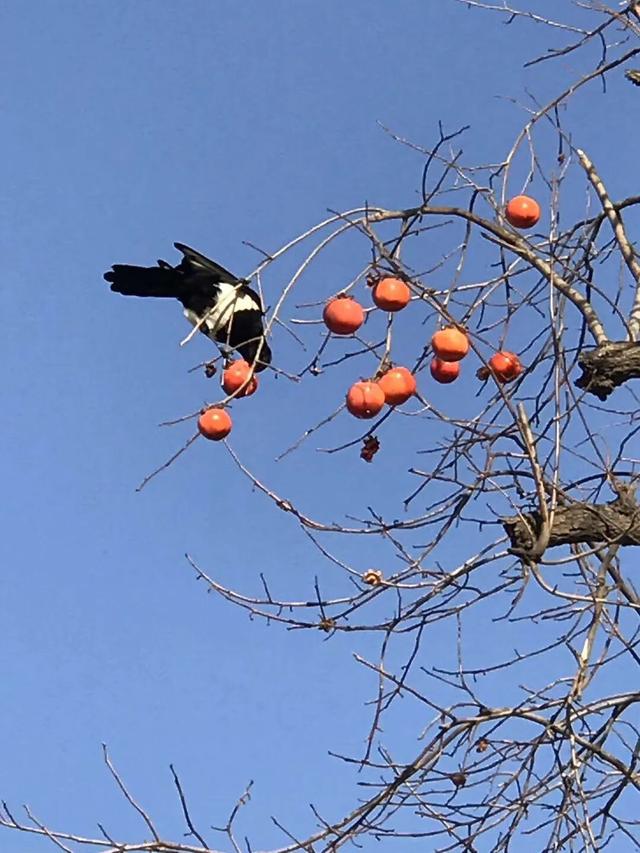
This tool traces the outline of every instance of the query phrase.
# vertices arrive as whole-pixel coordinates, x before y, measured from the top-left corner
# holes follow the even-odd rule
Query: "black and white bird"
[[[116,264],[104,276],[114,292],[129,296],[164,298],[175,298],[183,304],[185,317],[213,341],[235,350],[248,362],[255,365],[255,371],[264,370],[271,362],[272,354],[264,335],[263,317],[264,313],[259,295],[247,285],[246,280],[238,278],[218,264],[182,243],[174,243],[175,247],[184,255],[182,261],[175,267],[160,259],[155,267],[147,267]]]

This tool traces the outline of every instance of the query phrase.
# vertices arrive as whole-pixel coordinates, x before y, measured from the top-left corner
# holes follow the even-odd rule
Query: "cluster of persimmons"
[[[222,388],[227,396],[233,395],[234,399],[252,395],[258,389],[258,377],[254,375],[252,365],[244,360],[232,360],[225,368],[222,375]],[[226,408],[215,406],[202,411],[198,421],[199,432],[205,437],[211,440],[221,440],[228,436],[232,428],[232,419]]]
[[[373,379],[356,381],[346,393],[346,408],[355,417],[369,419],[379,414],[385,405],[398,406],[408,401],[417,391],[416,378],[408,367],[386,364]],[[433,358],[430,365],[430,373],[435,381],[445,384],[455,381],[460,373],[460,363],[470,351],[470,341],[465,328],[452,324],[435,331],[431,339]],[[323,321],[329,331],[336,336],[354,335],[365,322],[365,311],[362,305],[349,295],[340,294],[328,300],[323,311]],[[411,302],[411,289],[404,280],[390,275],[383,275],[372,282],[372,298],[376,307],[386,312],[395,313],[404,310]],[[222,387],[225,393],[235,399],[252,395],[258,389],[258,378],[254,375],[252,366],[242,359],[229,362],[222,375]],[[486,364],[477,371],[478,378],[487,379],[491,376],[500,384],[515,380],[524,370],[516,353],[500,350],[492,355]],[[536,200],[520,194],[510,200],[505,211],[506,220],[515,228],[531,228],[540,219],[540,208]],[[198,423],[199,433],[212,440],[224,439],[230,432],[232,427],[231,417],[225,408],[211,407],[201,413]]]

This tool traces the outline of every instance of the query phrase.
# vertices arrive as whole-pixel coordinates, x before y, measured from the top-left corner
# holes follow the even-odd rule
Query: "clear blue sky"
[[[206,593],[183,559],[187,551],[222,582],[250,592],[262,570],[281,595],[309,596],[316,572],[328,587],[339,579],[293,525],[239,475],[223,448],[201,442],[140,494],[134,486],[186,440],[193,425],[158,429],[158,422],[192,411],[216,396],[215,383],[187,370],[210,353],[205,340],[177,347],[188,328],[177,304],[125,300],[110,293],[101,275],[114,262],[174,261],[173,240],[189,243],[242,275],[255,267],[259,257],[242,240],[273,250],[333,210],[367,202],[393,207],[415,203],[421,157],[391,141],[376,121],[421,144],[434,142],[439,118],[447,128],[472,124],[465,146],[468,162],[502,158],[522,117],[517,108],[495,95],[519,96],[527,84],[544,100],[575,70],[574,57],[525,73],[521,62],[545,46],[542,29],[503,26],[498,18],[446,1],[222,0],[4,1],[0,42],[3,71],[1,282],[3,387],[2,642],[3,723],[0,727],[0,793],[14,805],[27,801],[50,824],[92,834],[97,819],[122,836],[135,825],[101,766],[100,742],[107,742],[118,767],[168,835],[178,836],[182,827],[167,767],[175,762],[202,825],[220,824],[250,778],[255,780],[254,797],[242,828],[259,850],[283,841],[268,819],[274,813],[299,835],[312,828],[309,800],[334,819],[353,803],[354,779],[327,751],[360,754],[376,683],[352,661],[351,650],[375,657],[376,637],[338,637],[268,628]],[[389,509],[406,493],[413,446],[425,446],[425,436],[398,419],[375,466],[348,455],[295,454],[277,467],[272,460],[301,430],[336,406],[351,376],[346,372],[302,388],[265,375],[258,396],[234,406],[233,446],[247,464],[310,512],[360,510],[375,498]],[[637,143],[637,116],[618,106],[626,85],[617,77],[606,100],[592,88],[595,109],[583,99],[573,115],[595,160],[607,158],[613,194],[625,192],[625,168]],[[343,286],[369,258],[365,244],[349,239],[313,268],[291,305],[323,299]],[[363,569],[382,562],[373,542],[341,543],[341,554]],[[284,369],[303,365],[305,355],[278,329],[273,347]],[[361,427],[344,416],[313,447],[354,437]],[[295,264],[291,259],[269,273],[264,283],[268,305]],[[449,633],[434,631],[429,652],[451,662]],[[422,717],[414,713],[405,756],[411,756]],[[36,848],[25,839],[4,837],[14,851]]]

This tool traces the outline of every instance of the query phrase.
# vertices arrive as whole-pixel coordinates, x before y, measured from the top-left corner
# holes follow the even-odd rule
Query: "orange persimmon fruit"
[[[541,214],[541,210],[537,201],[529,196],[523,195],[518,195],[511,199],[506,206],[505,215],[506,219],[513,227],[521,229],[527,229],[536,225],[540,218]]]
[[[467,334],[454,326],[449,326],[434,333],[431,340],[432,349],[436,357],[443,361],[450,362],[455,362],[459,361],[467,355],[470,347],[469,340]]]
[[[394,277],[384,277],[377,282],[373,289],[372,296],[373,300],[377,307],[385,311],[394,312],[402,310],[409,303],[411,296],[410,290],[406,282]]]
[[[405,367],[393,367],[380,377],[377,383],[384,393],[385,397],[386,403],[392,406],[401,405],[411,398],[415,393],[417,389],[417,385],[414,375]]]
[[[375,417],[382,409],[385,404],[386,400],[384,392],[376,382],[368,381],[360,381],[353,384],[346,395],[346,406],[349,412],[356,417],[366,419]]]
[[[365,316],[364,310],[360,304],[353,298],[344,295],[340,295],[329,300],[326,304],[323,311],[323,319],[325,324],[330,331],[337,335],[347,335],[352,334],[360,328],[364,322]]]
[[[233,360],[226,368],[223,373],[222,382],[223,389],[227,395],[235,394],[236,398],[249,396],[256,392],[258,385],[258,379],[255,375],[251,376],[251,365],[244,360]]]
[[[498,351],[490,358],[488,363],[491,370],[500,382],[508,382],[517,378],[523,371],[522,365],[517,355],[508,351]]]
[[[225,409],[217,407],[212,407],[201,413],[198,422],[198,429],[201,435],[210,440],[217,441],[225,438],[230,432],[232,428],[232,419]]]
[[[430,367],[430,371],[433,378],[438,382],[444,384],[448,384],[456,380],[460,373],[460,363],[444,361],[436,356],[431,362]]]

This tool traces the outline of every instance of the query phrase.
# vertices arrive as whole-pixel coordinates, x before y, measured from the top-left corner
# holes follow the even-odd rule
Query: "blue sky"
[[[216,395],[215,384],[188,370],[211,352],[205,340],[177,347],[188,328],[177,305],[122,299],[110,293],[101,275],[114,262],[176,261],[173,241],[187,242],[242,275],[255,267],[260,257],[244,240],[271,252],[334,210],[370,203],[396,208],[417,202],[421,156],[393,142],[377,122],[418,143],[433,143],[439,119],[447,129],[471,124],[465,148],[470,162],[502,158],[523,116],[509,100],[528,86],[543,100],[576,71],[575,57],[525,73],[521,62],[546,46],[542,29],[512,26],[453,2],[264,0],[22,1],[4,3],[0,44],[5,81],[2,151],[3,220],[1,233],[4,390],[3,641],[0,645],[4,714],[0,734],[0,793],[14,805],[28,801],[43,820],[91,834],[98,819],[123,836],[136,826],[101,767],[100,743],[107,742],[117,765],[168,835],[182,831],[167,764],[176,764],[202,825],[221,824],[249,780],[255,779],[254,797],[242,828],[259,850],[283,841],[268,819],[275,813],[297,834],[311,829],[308,801],[334,819],[351,805],[355,779],[326,752],[359,754],[371,712],[363,703],[375,693],[375,682],[352,658],[353,650],[375,658],[376,637],[326,639],[318,632],[289,632],[263,625],[206,593],[183,558],[186,551],[222,583],[256,591],[261,571],[282,595],[308,596],[315,573],[329,586],[343,583],[287,518],[251,489],[222,448],[201,441],[140,494],[134,487],[189,437],[193,425],[159,429],[159,422],[193,411]],[[373,498],[390,510],[407,493],[414,448],[426,442],[405,419],[397,419],[376,465],[366,466],[352,455],[301,453],[276,466],[273,460],[308,425],[337,406],[352,375],[344,371],[303,387],[265,374],[259,394],[234,406],[233,446],[252,469],[313,513],[359,511]],[[616,77],[607,96],[579,100],[572,117],[597,161],[608,160],[611,192],[623,194],[637,136],[626,84]],[[365,243],[349,237],[310,270],[292,304],[321,301],[344,286],[369,258]],[[336,547],[361,570],[392,557],[363,539]],[[279,329],[273,346],[284,369],[299,369],[307,356]],[[301,254],[270,270],[263,284],[270,305]],[[352,439],[361,428],[343,415],[313,447]],[[449,661],[451,636],[435,628],[429,651]],[[462,411],[468,397],[437,389],[433,397]],[[419,326],[399,345],[406,359],[421,346]],[[406,719],[419,732],[422,711],[412,710]],[[13,837],[12,850],[32,849],[26,840]],[[322,333],[313,329],[307,341],[317,345]]]

